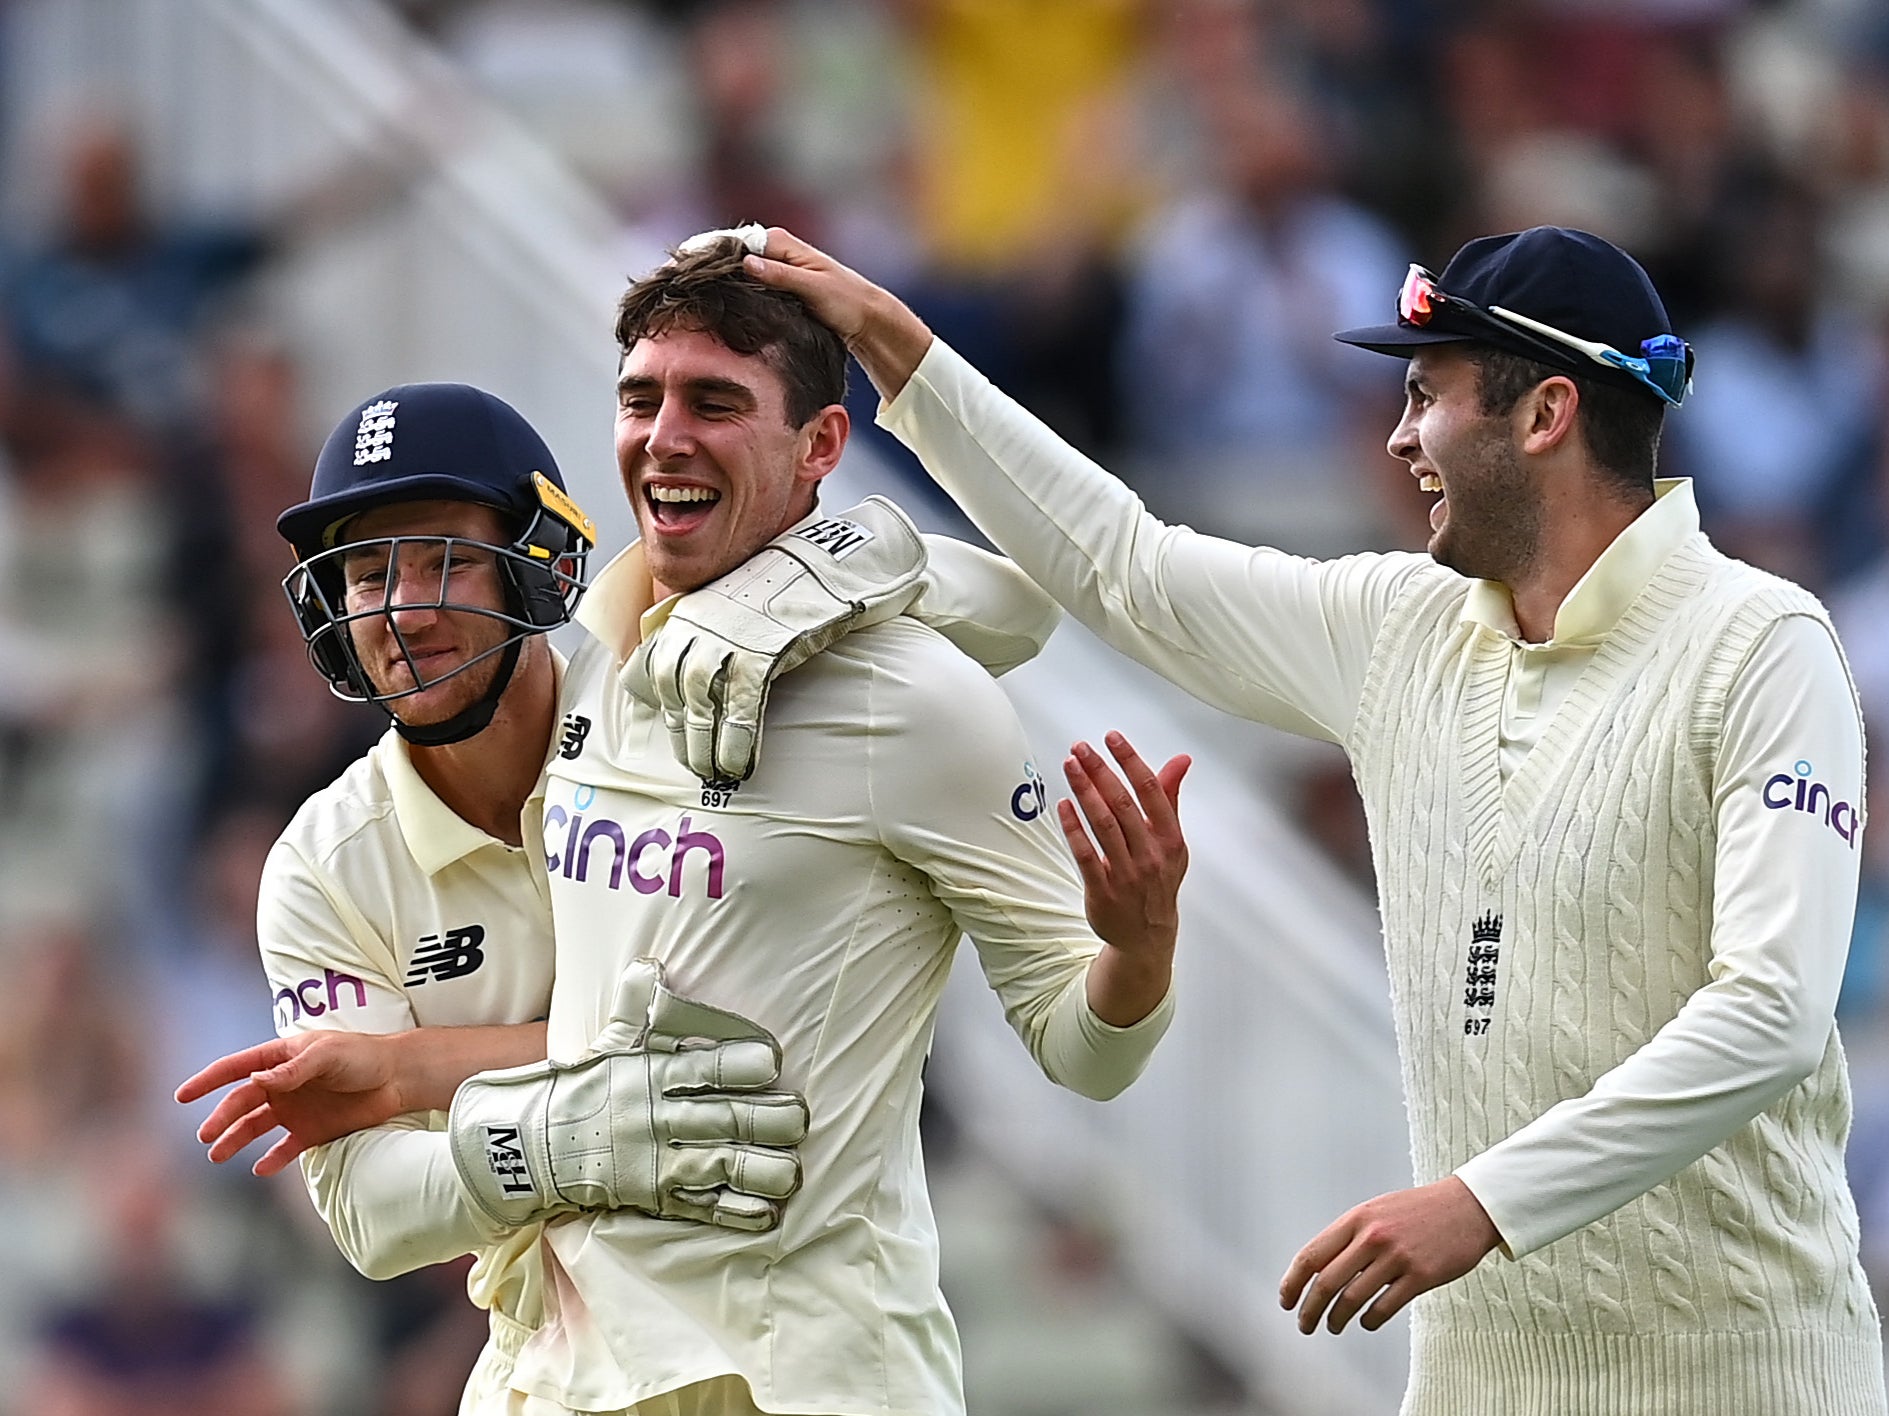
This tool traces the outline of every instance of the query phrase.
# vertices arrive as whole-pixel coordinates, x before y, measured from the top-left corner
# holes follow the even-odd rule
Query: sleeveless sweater
[[[1505,785],[1499,771],[1499,726],[1509,644],[1461,618],[1465,581],[1420,576],[1383,623],[1348,747],[1369,820],[1417,1182],[1435,1181],[1594,1082],[1648,1041],[1710,977],[1714,855],[1713,774],[1728,692],[1746,657],[1779,618],[1824,613],[1807,592],[1722,555],[1695,533],[1663,565],[1606,639],[1537,744]],[[1885,1409],[1877,1316],[1857,1256],[1857,1217],[1842,1171],[1851,1104],[1835,1029],[1817,1067],[1785,1097],[1703,1157],[1613,1213],[1514,1261],[1491,1259],[1465,1278],[1415,1300],[1408,1416],[1624,1416],[1698,1412],[1702,1416],[1879,1416]]]

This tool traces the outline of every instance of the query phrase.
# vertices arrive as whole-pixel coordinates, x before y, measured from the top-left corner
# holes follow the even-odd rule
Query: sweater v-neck
[[[1695,535],[1659,566],[1601,639],[1538,738],[1505,782],[1501,770],[1501,714],[1516,642],[1479,625],[1466,669],[1458,725],[1465,814],[1472,856],[1483,879],[1492,884],[1510,864],[1545,801],[1560,795],[1551,790],[1578,755],[1576,748],[1590,733],[1606,731],[1639,678],[1636,667],[1656,644],[1656,633],[1698,590],[1704,579],[1703,547]]]

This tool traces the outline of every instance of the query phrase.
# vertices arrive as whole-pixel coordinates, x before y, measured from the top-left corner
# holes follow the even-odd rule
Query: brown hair
[[[1487,416],[1508,413],[1522,395],[1545,380],[1558,375],[1571,378],[1578,391],[1577,425],[1591,459],[1621,491],[1651,496],[1665,406],[1650,395],[1600,381],[1479,342],[1466,346],[1466,353],[1477,369],[1480,411]]]
[[[818,320],[799,297],[764,284],[743,270],[744,248],[732,237],[703,250],[676,256],[627,289],[619,303],[614,334],[624,355],[638,340],[680,330],[705,332],[741,355],[762,355],[785,383],[787,421],[795,428],[803,427],[821,408],[843,401],[847,385],[846,351],[840,337]]]

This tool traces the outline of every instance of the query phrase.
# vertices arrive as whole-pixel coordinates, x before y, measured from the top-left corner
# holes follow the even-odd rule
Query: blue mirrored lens
[[[1675,335],[1663,334],[1643,341],[1641,347],[1648,369],[1649,380],[1676,405],[1685,396],[1690,374],[1690,351],[1684,340]]]

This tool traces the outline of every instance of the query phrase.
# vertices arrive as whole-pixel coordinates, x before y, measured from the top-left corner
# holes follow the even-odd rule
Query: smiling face
[[[1392,455],[1406,462],[1425,490],[1442,494],[1431,510],[1429,552],[1436,561],[1466,576],[1514,583],[1536,562],[1540,553],[1543,513],[1537,492],[1514,441],[1511,416],[1483,412],[1478,368],[1458,345],[1440,344],[1418,349],[1407,369],[1405,410],[1386,445]]]
[[[846,440],[848,417],[837,404],[819,410],[800,428],[789,423],[783,380],[763,354],[740,355],[706,332],[679,328],[635,341],[624,354],[619,373],[616,449],[619,469],[634,512],[658,595],[694,589],[734,568],[812,510],[816,483],[835,467]]]
[[[357,656],[377,694],[405,694],[386,705],[405,723],[419,727],[443,723],[479,700],[491,686],[504,657],[494,652],[516,631],[501,618],[506,602],[496,553],[486,547],[507,545],[511,540],[502,514],[493,508],[468,502],[420,501],[373,508],[352,519],[346,530],[351,549],[341,554],[343,612],[353,618],[347,625]],[[403,536],[426,538],[392,547],[382,538]],[[441,602],[474,607],[464,610],[440,608]],[[448,547],[441,537],[463,538]]]

